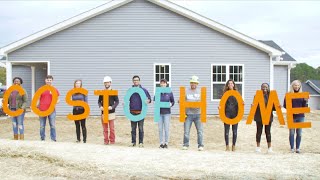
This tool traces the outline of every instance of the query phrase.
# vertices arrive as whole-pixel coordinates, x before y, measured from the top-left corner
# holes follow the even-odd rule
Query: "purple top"
[[[73,102],[74,101],[78,100],[83,101],[87,103],[88,101],[87,96],[84,95],[80,93],[76,93],[78,94],[73,94],[72,97]],[[84,107],[78,106],[73,107],[76,108],[82,108]]]
[[[142,102],[139,94],[138,93],[134,93],[130,98],[130,110],[139,111],[143,110],[142,109]],[[148,91],[140,85],[138,86],[141,88],[142,88],[146,95],[149,101],[150,103],[151,101],[151,97]],[[134,87],[133,85],[132,87]]]
[[[19,92],[17,91],[13,91],[11,94],[11,101],[12,99],[11,103],[11,107],[16,108],[17,104],[16,102],[16,98]]]

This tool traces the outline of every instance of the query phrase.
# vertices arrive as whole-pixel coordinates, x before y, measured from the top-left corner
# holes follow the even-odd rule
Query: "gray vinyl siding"
[[[154,63],[171,63],[171,83],[176,102],[179,98],[179,86],[188,86],[190,76],[195,75],[199,76],[200,86],[207,86],[207,114],[217,114],[218,102],[211,102],[211,64],[244,64],[244,81],[246,112],[248,112],[255,92],[262,82],[269,82],[270,72],[270,63],[268,54],[254,48],[193,21],[149,2],[138,0],[95,17],[24,47],[9,54],[9,59],[13,61],[50,61],[50,67],[51,73],[54,77],[54,85],[60,90],[62,102],[57,106],[57,113],[61,115],[71,112],[71,107],[67,106],[64,100],[67,91],[73,87],[73,81],[79,78],[83,80],[83,87],[89,91],[89,104],[91,108],[91,115],[98,115],[97,98],[94,94],[94,89],[103,89],[103,76],[108,75],[113,78],[113,89],[119,90],[120,103],[117,109],[118,114],[123,114],[122,106],[123,98],[127,90],[132,84],[131,79],[133,75],[140,75],[142,86],[149,90],[150,94],[154,95]],[[178,103],[173,108],[173,114],[179,113]],[[147,113],[153,114],[152,103]]]
[[[31,70],[30,66],[14,65],[12,67],[12,78],[17,77],[21,77],[23,81],[23,85],[22,83],[23,88],[27,91],[28,97],[27,107],[28,106],[30,106],[31,102],[32,85],[31,82]]]
[[[283,102],[285,95],[288,91],[288,66],[280,65],[275,65],[274,68],[274,88],[277,92],[279,98],[280,104],[283,104]]]
[[[41,86],[45,85],[45,79],[47,75],[47,65],[45,64],[39,64],[35,66],[35,90],[38,90]]]
[[[320,96],[311,96],[308,102],[308,104],[311,110],[320,110]]]

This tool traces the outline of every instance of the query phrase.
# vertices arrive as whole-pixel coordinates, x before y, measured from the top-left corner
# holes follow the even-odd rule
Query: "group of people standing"
[[[24,140],[24,117],[28,99],[28,94],[24,88],[24,95],[21,96],[17,91],[13,91],[10,95],[8,101],[9,108],[12,112],[22,108],[25,112],[18,116],[12,117],[14,140]],[[101,94],[98,99],[98,106],[101,111],[101,119],[104,137],[104,145],[115,144],[115,127],[114,122],[116,118],[115,112],[119,102],[118,96],[109,96],[108,109],[109,116],[108,123],[104,123],[103,119],[104,103]],[[161,93],[160,102],[170,102],[170,108],[160,108],[160,119],[158,123],[159,131],[159,138],[160,144],[159,148],[168,148],[169,142],[169,134],[171,114],[171,108],[175,103],[174,97],[172,92],[168,93]],[[197,132],[198,151],[204,150],[203,135],[203,125],[200,119],[200,108],[186,108],[186,119],[184,123],[183,150],[187,150],[189,146],[190,128],[194,122]],[[257,142],[256,152],[261,152],[260,144],[262,132],[264,126],[268,147],[268,152],[272,153],[271,140],[271,128],[273,119],[272,112],[268,125],[263,125],[259,106],[254,117],[257,129],[256,136],[256,144]],[[134,115],[141,115],[142,103],[150,104],[152,101],[148,90],[141,86],[139,76],[133,76],[132,80],[133,84],[132,87],[137,87],[143,90],[147,98],[146,102],[142,102],[139,93],[134,93],[130,98],[130,113]],[[131,121],[131,147],[139,146],[144,147],[143,143],[144,137],[144,119],[137,121]],[[56,142],[56,130],[55,126],[56,112],[55,109],[51,114],[45,117],[39,117],[40,123],[40,140],[45,141],[45,132],[46,120],[48,119],[50,127],[50,136],[52,141]],[[197,76],[192,76],[190,80],[190,86],[186,91],[186,101],[193,102],[199,102],[201,99],[201,92],[198,87],[199,79]],[[289,139],[291,152],[300,153],[300,148],[302,129],[289,129]],[[238,113],[238,103],[235,97],[231,96],[227,99],[225,108],[226,116],[231,119],[236,117]],[[81,142],[81,130],[84,144],[87,140],[86,119],[75,121],[77,142]],[[38,104],[38,110],[45,111],[49,108],[52,101],[52,95],[50,91],[45,91],[40,97]],[[229,138],[230,124],[224,124],[224,134],[226,147],[226,151],[230,151]],[[232,145],[231,150],[235,151],[236,147],[238,124],[232,125]],[[263,91],[265,104],[267,105],[269,98],[270,88],[268,83],[262,83],[261,90]],[[302,107],[307,107],[307,99],[292,99],[293,108]],[[302,92],[301,82],[296,80],[291,83],[291,88],[290,92],[295,93]],[[231,90],[237,90],[235,82],[231,79],[226,82],[223,92]],[[107,90],[112,90],[112,81],[111,77],[107,76],[103,79],[104,88]],[[72,100],[78,100],[88,102],[88,96],[81,94],[73,94]],[[83,114],[84,108],[80,106],[73,106],[73,115]],[[304,122],[304,114],[294,114],[294,122]],[[22,86],[23,80],[19,77],[15,77],[12,84]],[[52,76],[48,75],[45,80],[46,85],[52,86],[53,80]],[[75,80],[74,84],[74,88],[82,88],[82,80]],[[160,87],[167,87],[167,79],[160,79]],[[294,135],[296,131],[296,148],[294,148]],[[139,135],[138,144],[136,139],[138,126]],[[286,104],[284,99],[284,108],[286,108]],[[59,91],[55,88],[59,97]]]

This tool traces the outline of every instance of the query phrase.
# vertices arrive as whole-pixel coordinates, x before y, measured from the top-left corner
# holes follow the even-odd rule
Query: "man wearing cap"
[[[197,134],[198,150],[202,151],[204,146],[203,143],[203,128],[202,124],[200,120],[200,108],[187,108],[186,111],[187,118],[184,124],[184,133],[183,146],[183,150],[187,150],[189,146],[190,129],[191,127],[193,121],[195,125],[197,130]],[[201,99],[201,93],[200,91],[197,87],[199,83],[198,78],[197,76],[192,76],[190,82],[190,88],[187,89],[186,94],[186,101],[189,102],[199,102]]]
[[[100,95],[98,100],[98,104],[101,111],[101,119],[103,128],[104,140],[104,144],[107,145],[110,143],[110,144],[114,144],[115,142],[114,119],[115,121],[115,110],[119,103],[119,99],[118,96],[109,96],[109,102],[108,113],[109,111],[108,123],[104,123],[103,120],[103,106],[104,104],[102,95]],[[106,90],[112,90],[111,85],[112,81],[111,77],[107,76],[105,76],[103,82]],[[110,127],[110,136],[108,136],[108,131]]]
[[[133,147],[137,146],[136,145],[136,129],[138,125],[139,133],[139,147],[141,148],[145,147],[143,145],[144,132],[143,128],[144,124],[144,119],[141,120],[136,122],[137,121],[131,121],[131,133],[132,141],[130,146]],[[138,93],[134,93],[130,98],[130,113],[134,115],[138,115],[141,114],[142,107],[142,103],[140,95]],[[138,87],[142,89],[145,93],[148,99],[146,101],[147,104],[151,103],[151,97],[148,91],[140,85],[140,77],[136,75],[132,78],[133,83],[132,87]]]

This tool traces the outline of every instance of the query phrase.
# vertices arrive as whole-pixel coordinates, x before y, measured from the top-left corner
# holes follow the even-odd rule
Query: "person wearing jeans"
[[[10,95],[8,99],[9,109],[10,107],[11,111],[15,111],[19,109],[23,109],[24,110],[22,114],[18,116],[12,117],[12,124],[13,128],[14,140],[19,140],[17,139],[24,140],[24,119],[25,113],[28,97],[27,93],[25,89],[23,89],[24,91],[24,95],[21,96],[18,91],[13,91]],[[23,85],[23,81],[20,77],[17,77],[13,78],[13,84],[21,86],[22,83]]]
[[[80,126],[81,126],[83,137],[83,143],[86,143],[87,137],[86,123],[86,119],[82,119],[80,120],[76,120],[74,121],[76,126],[77,143],[81,142],[80,134],[81,134]],[[72,95],[72,100],[75,101],[83,101],[87,103],[88,103],[88,99],[86,95],[79,93]],[[84,108],[80,106],[74,106],[73,109],[73,115],[79,115],[84,113]],[[82,88],[82,81],[80,80],[76,80],[74,83],[74,87],[77,88]]]
[[[302,135],[302,128],[298,128],[296,129],[289,129],[289,139],[291,151],[294,152],[294,142],[295,144],[294,140],[295,132],[296,134],[296,153],[300,153],[300,146]],[[294,117],[294,122],[296,123],[300,122],[304,122],[304,117],[296,117],[295,119]]]
[[[300,146],[302,135],[302,129],[300,128],[295,129],[293,128],[294,129],[289,129],[289,139],[291,151],[292,153],[297,152],[295,153],[300,153]],[[308,107],[308,99],[300,98],[296,99],[292,99],[292,108],[297,108]],[[302,92],[301,82],[298,80],[294,80],[291,84],[290,89],[290,93],[298,93]],[[305,113],[302,113],[298,114],[293,114],[293,118],[294,122],[304,122],[305,115],[303,114]],[[294,137],[296,131],[296,149],[294,149]],[[284,99],[284,106],[282,107],[286,108],[286,99]]]
[[[189,146],[190,129],[193,121],[195,125],[197,132],[197,136],[198,150],[201,151],[204,149],[203,138],[203,126],[201,121],[200,120],[200,108],[188,108],[187,107],[186,112],[187,117],[185,122],[184,123],[184,132],[183,145],[182,150],[187,150]],[[190,82],[190,87],[191,88],[187,89],[186,96],[186,101],[193,102],[199,102],[201,99],[201,93],[199,89],[197,89],[198,83],[199,85],[198,77],[196,76],[192,76]]]
[[[203,128],[202,123],[200,120],[200,114],[187,114],[187,116],[186,120],[184,124],[184,136],[183,145],[184,145],[183,149],[186,150],[187,148],[185,147],[189,147],[189,143],[190,131],[192,124],[193,123],[194,123],[197,131],[197,136],[198,150],[201,151],[202,151],[204,146],[203,143]]]
[[[168,93],[161,93],[160,98],[160,102],[170,102],[171,106],[170,108],[160,108],[160,119],[158,123],[159,132],[160,146],[159,148],[168,148],[169,136],[169,130],[171,114],[171,108],[174,104],[175,103],[174,99],[173,94],[172,92]],[[160,86],[163,87],[167,87],[167,80],[165,79],[161,79],[160,82]]]
[[[50,128],[50,136],[52,141],[56,141],[56,132],[55,123],[56,115],[56,111],[54,110],[49,116],[41,117],[39,117],[40,121],[40,136],[42,141],[46,140],[45,139],[45,135],[46,137],[45,132],[46,123],[47,117],[49,122]]]
[[[151,98],[149,92],[144,88],[140,85],[140,77],[136,75],[132,77],[133,85],[132,87],[136,87],[141,88],[144,92],[146,94],[147,98],[146,102],[142,102],[141,99],[140,95],[137,93],[132,94],[132,95],[130,98],[130,113],[133,115],[137,115],[141,114],[142,107],[142,103],[145,103],[150,104],[151,102]],[[136,129],[138,125],[139,131],[139,147],[142,148],[144,147],[143,142],[144,136],[144,132],[143,128],[144,124],[144,119],[142,119],[138,121],[131,121],[131,134],[132,140],[130,146],[131,147],[135,147],[136,145]]]
[[[56,111],[54,110],[50,115],[43,117],[39,116],[40,122],[40,135],[41,141],[44,141],[45,139],[45,132],[46,120],[48,117],[50,128],[50,132],[51,140],[55,142],[56,142],[56,126],[55,128]],[[50,105],[52,102],[52,95],[50,91],[48,90],[41,94],[39,104],[39,110],[42,111],[46,111],[48,108],[49,110]],[[48,74],[45,80],[46,85],[52,86],[53,78],[53,76],[49,75]],[[55,88],[58,95],[58,96],[60,95],[58,90]],[[59,99],[58,97],[57,103],[59,103]]]
[[[103,129],[104,139],[104,144],[106,145],[115,143],[115,137],[114,122],[116,117],[115,116],[115,110],[119,103],[119,99],[118,96],[109,96],[109,104],[108,111],[109,115],[108,119],[108,123],[104,123],[103,120],[103,110],[104,110],[103,106],[104,104],[102,95],[100,95],[98,100],[98,104],[101,111],[101,120]],[[103,82],[106,90],[112,90],[111,85],[112,81],[111,77],[107,76],[105,76]],[[108,136],[109,134],[109,128],[110,130],[110,136]]]

